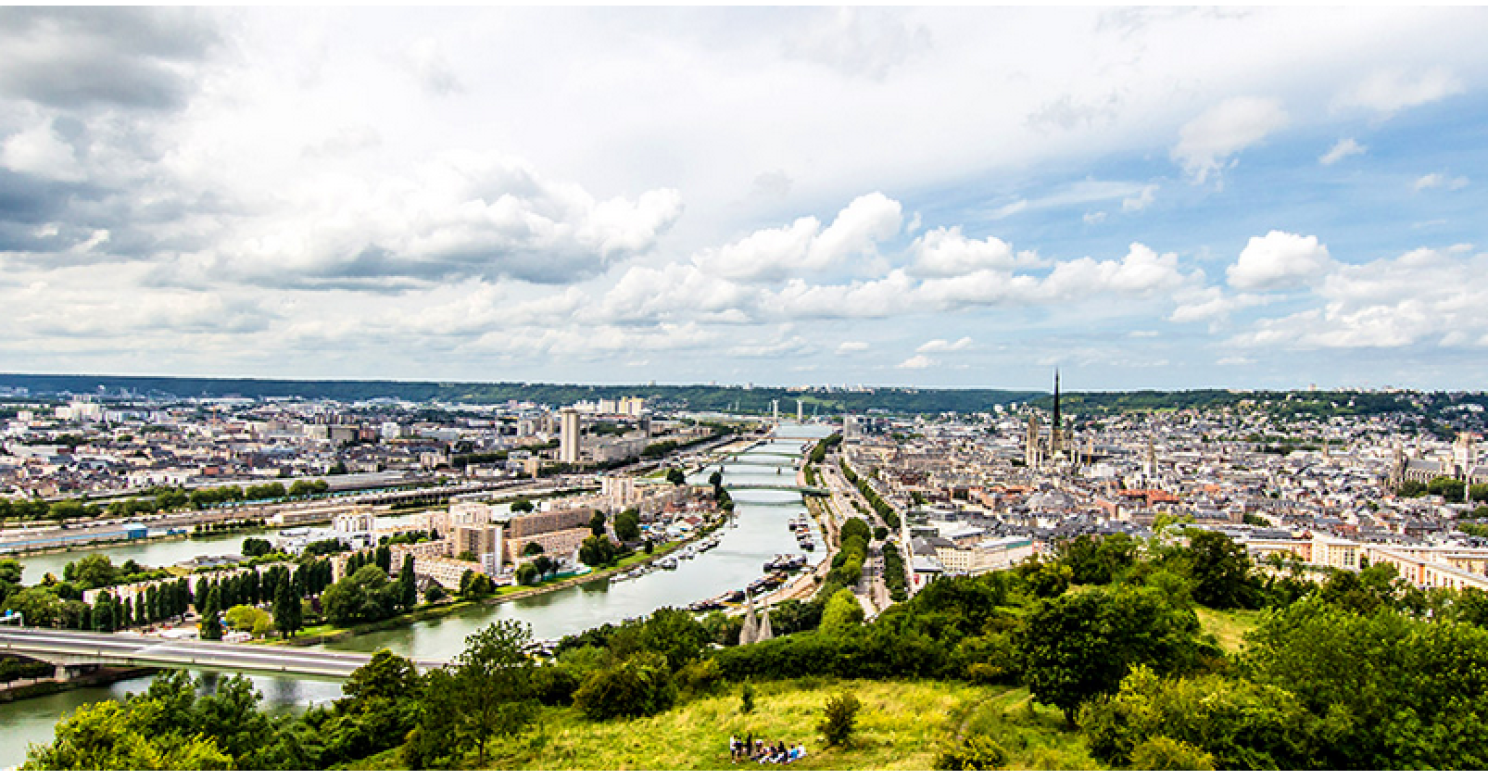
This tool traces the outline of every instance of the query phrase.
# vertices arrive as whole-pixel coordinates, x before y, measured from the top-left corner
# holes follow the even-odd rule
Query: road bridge
[[[820,487],[795,484],[775,484],[733,483],[724,486],[731,494],[735,491],[760,490],[777,491],[790,491],[812,496],[825,497],[831,495],[830,491]]]
[[[344,680],[370,660],[370,655],[299,648],[166,639],[140,636],[27,628],[0,627],[0,653],[18,655],[55,665],[59,681],[67,679],[75,668],[97,666],[124,666],[253,674],[274,674],[330,680]],[[441,667],[443,662],[414,659],[415,664],[423,670]]]

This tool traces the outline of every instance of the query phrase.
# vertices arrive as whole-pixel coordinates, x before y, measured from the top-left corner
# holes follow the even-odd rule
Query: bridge
[[[4,627],[0,629],[0,652],[27,657],[56,666],[58,680],[68,679],[74,669],[93,666],[123,666],[257,674],[278,674],[335,681],[344,680],[370,660],[370,655],[277,646],[248,645],[86,632]],[[415,659],[415,664],[422,670],[442,667],[442,662]]]
[[[724,484],[724,486],[731,494],[735,491],[748,490],[789,491],[796,492],[806,495],[822,497],[830,496],[831,492],[827,489],[815,486],[807,486],[795,484],[765,484],[743,483]]]

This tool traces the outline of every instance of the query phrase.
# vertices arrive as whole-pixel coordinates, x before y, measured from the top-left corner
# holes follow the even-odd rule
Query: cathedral
[[[1040,420],[1037,414],[1029,414],[1028,427],[1025,440],[1025,464],[1031,468],[1041,468],[1068,464],[1072,458],[1073,437],[1062,425],[1060,402],[1060,382],[1057,368],[1054,377],[1052,424],[1046,435],[1041,431]]]

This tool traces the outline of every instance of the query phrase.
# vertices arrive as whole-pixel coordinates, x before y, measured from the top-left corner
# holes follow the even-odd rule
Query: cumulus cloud
[[[969,337],[963,337],[953,342],[942,339],[934,339],[926,342],[917,348],[916,352],[921,354],[930,353],[945,353],[961,351],[971,347],[974,341]]]
[[[844,341],[837,347],[836,352],[839,355],[846,355],[864,352],[871,348],[867,342],[857,341]]]
[[[1252,329],[1231,339],[1234,345],[1244,347],[1288,347],[1340,349],[1409,347],[1423,344],[1488,346],[1488,290],[1461,282],[1488,274],[1488,255],[1471,253],[1468,247],[1454,247],[1443,250],[1422,249],[1361,265],[1340,265],[1315,287],[1323,305],[1283,317],[1259,320]]]
[[[1158,185],[1148,185],[1143,187],[1137,195],[1129,197],[1123,198],[1121,207],[1124,212],[1136,212],[1144,210],[1155,201],[1155,194],[1158,188]]]
[[[1008,244],[994,237],[978,240],[964,237],[959,226],[929,230],[913,242],[909,252],[914,258],[911,270],[916,276],[922,278],[938,278],[962,275],[983,269],[1007,269],[1038,264],[1037,258],[1030,252],[1015,253]]]
[[[1452,177],[1442,173],[1431,173],[1418,178],[1414,183],[1412,188],[1418,192],[1429,189],[1443,188],[1450,190],[1459,190],[1465,188],[1470,183],[1467,177],[1462,176]]]
[[[1367,151],[1367,147],[1359,144],[1352,138],[1345,138],[1340,140],[1327,152],[1319,158],[1319,163],[1325,166],[1330,166],[1347,157],[1362,154]]]
[[[1398,111],[1432,102],[1460,93],[1464,90],[1463,83],[1446,67],[1436,67],[1424,71],[1410,72],[1398,69],[1387,69],[1374,72],[1338,96],[1334,105],[1339,108],[1362,108],[1388,115]]]
[[[1252,237],[1240,254],[1236,262],[1226,269],[1227,279],[1231,287],[1244,290],[1273,290],[1305,283],[1329,271],[1335,264],[1326,247],[1319,242],[1316,236],[1302,236],[1281,231],[1271,231],[1264,237]]]
[[[900,203],[876,192],[857,198],[839,212],[832,224],[823,229],[816,217],[804,217],[785,227],[760,230],[741,240],[717,249],[705,250],[694,256],[694,262],[708,271],[731,279],[778,280],[807,271],[817,271],[858,260],[876,257],[878,244],[898,234],[903,219]]]
[[[234,225],[219,245],[194,254],[171,269],[169,273],[236,279],[266,286],[325,288],[332,287],[396,289],[441,281],[476,278],[506,278],[545,283],[561,283],[596,275],[614,263],[647,252],[682,213],[681,195],[672,190],[652,190],[632,199],[620,197],[599,201],[578,185],[545,180],[523,161],[481,154],[451,153],[421,168],[413,178],[362,179],[315,179],[286,194],[286,209]]]
[[[1237,97],[1226,100],[1181,127],[1179,141],[1171,151],[1172,158],[1181,163],[1186,173],[1195,183],[1202,184],[1212,175],[1219,173],[1232,164],[1234,155],[1255,144],[1288,123],[1288,115],[1277,100],[1259,97]]]

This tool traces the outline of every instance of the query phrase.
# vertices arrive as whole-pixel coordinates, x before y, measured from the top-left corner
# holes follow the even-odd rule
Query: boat
[[[672,570],[677,568],[678,563],[675,559],[668,557],[658,562],[658,564],[662,569]]]

